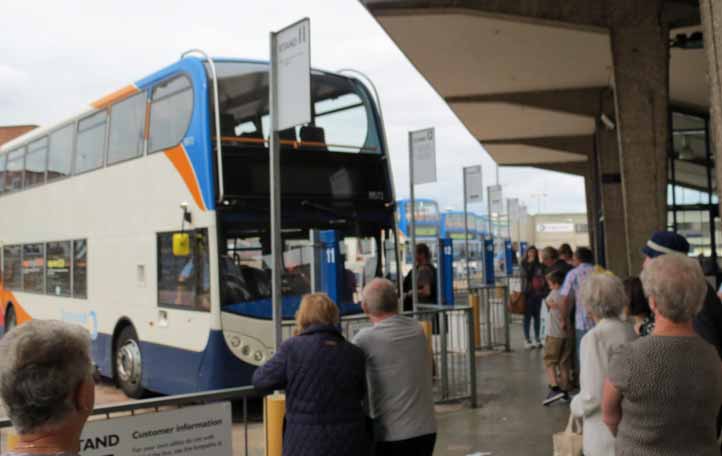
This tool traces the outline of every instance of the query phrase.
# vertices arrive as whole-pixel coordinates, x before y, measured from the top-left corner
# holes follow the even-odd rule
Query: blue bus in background
[[[445,211],[441,217],[441,238],[452,238],[454,261],[454,274],[456,280],[466,278],[466,260],[467,256],[466,249],[467,244],[464,240],[465,234],[464,215],[464,211]],[[469,266],[472,277],[480,276],[482,260],[481,262],[482,242],[481,237],[483,232],[479,230],[482,219],[480,215],[468,211],[467,218],[468,231],[469,261]]]

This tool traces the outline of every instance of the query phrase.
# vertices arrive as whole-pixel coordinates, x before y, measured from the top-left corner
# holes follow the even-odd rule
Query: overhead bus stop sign
[[[310,72],[310,19],[305,18],[277,32],[270,32],[270,49],[271,59],[269,89],[269,111],[271,127],[270,144],[270,184],[271,214],[272,286],[272,308],[275,348],[279,349],[282,339],[282,304],[281,275],[284,267],[281,231],[281,197],[280,144],[279,131],[294,127],[311,121]]]

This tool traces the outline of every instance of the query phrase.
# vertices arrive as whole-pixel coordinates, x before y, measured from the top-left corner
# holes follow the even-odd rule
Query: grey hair
[[[584,281],[581,286],[581,299],[590,313],[597,318],[618,318],[628,303],[628,298],[625,292],[622,281],[616,276],[607,272],[599,272],[590,274]]]
[[[398,298],[394,284],[390,280],[379,278],[374,278],[363,290],[363,301],[368,312],[373,315],[388,313],[394,313],[398,312]]]
[[[678,254],[667,254],[652,259],[645,267],[640,276],[646,297],[654,297],[658,312],[667,319],[677,323],[683,323],[692,320],[702,308],[707,291],[707,285],[699,262],[684,255]]]
[[[36,431],[52,429],[63,421],[76,408],[74,394],[80,384],[94,372],[90,352],[90,336],[87,330],[79,325],[53,320],[32,320],[8,332],[0,341],[0,397],[5,406],[6,411],[18,433],[24,434]]]

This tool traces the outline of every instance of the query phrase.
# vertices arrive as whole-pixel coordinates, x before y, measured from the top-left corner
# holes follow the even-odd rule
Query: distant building
[[[24,134],[36,128],[36,125],[16,125],[12,126],[0,126],[0,145],[8,142],[15,138]]]
[[[526,222],[513,227],[512,236],[514,241],[522,240],[527,241],[529,245],[534,245],[540,249],[547,246],[559,247],[563,243],[568,243],[574,248],[580,246],[590,246],[588,219],[586,213],[555,213],[553,214],[543,214],[529,215]]]

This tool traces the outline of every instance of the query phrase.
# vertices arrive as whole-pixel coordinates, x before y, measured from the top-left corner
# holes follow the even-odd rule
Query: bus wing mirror
[[[173,255],[177,257],[185,257],[189,256],[191,252],[190,247],[190,237],[188,233],[174,233],[172,237],[173,251]]]

